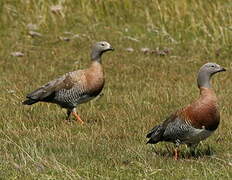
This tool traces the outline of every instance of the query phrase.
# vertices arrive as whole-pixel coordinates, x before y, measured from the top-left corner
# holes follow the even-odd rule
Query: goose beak
[[[109,50],[114,51],[114,48],[112,47],[110,47]]]
[[[227,70],[226,69],[222,67],[221,68],[218,72],[222,72]]]

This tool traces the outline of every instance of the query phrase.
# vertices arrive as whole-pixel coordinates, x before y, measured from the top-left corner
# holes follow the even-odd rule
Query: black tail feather
[[[146,143],[147,144],[154,144],[158,142],[154,141],[151,137]]]
[[[21,103],[24,105],[31,105],[38,102],[38,100],[28,99],[24,101]]]
[[[160,142],[158,141],[162,141],[162,137],[165,130],[162,125],[157,125],[159,126],[156,126],[148,133],[146,137],[149,138],[150,138],[147,142],[146,144],[154,144]]]

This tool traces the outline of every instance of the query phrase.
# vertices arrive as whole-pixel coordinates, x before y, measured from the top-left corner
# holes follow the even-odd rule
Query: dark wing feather
[[[150,131],[147,135],[147,136],[145,137],[150,138],[147,143],[154,144],[160,142],[158,141],[163,141],[165,137],[164,136],[166,129],[169,124],[170,123],[174,121],[175,121],[175,120],[177,116],[174,114],[173,114],[165,120],[162,124],[156,126],[151,130]]]
[[[53,94],[58,91],[64,89],[68,90],[74,87],[78,88],[78,86],[83,87],[84,79],[84,71],[82,70],[78,70],[80,71],[76,71],[68,73],[62,76],[61,77],[49,82],[41,87],[32,92],[25,97],[29,98],[27,100],[23,102],[23,104],[27,104],[29,105],[35,103],[39,101],[48,101],[51,97],[52,99]]]

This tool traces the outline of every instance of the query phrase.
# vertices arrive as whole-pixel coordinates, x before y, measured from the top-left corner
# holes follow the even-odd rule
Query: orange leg
[[[82,125],[84,123],[78,114],[74,111],[73,113],[72,111],[72,115],[76,118],[76,121],[79,121]]]
[[[178,160],[179,156],[179,152],[178,148],[175,148],[174,150],[174,154],[173,158],[174,160]]]

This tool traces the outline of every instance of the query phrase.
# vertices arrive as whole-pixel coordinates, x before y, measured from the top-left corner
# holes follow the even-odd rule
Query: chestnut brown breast
[[[102,65],[99,62],[93,61],[89,69],[87,69],[85,73],[86,79],[86,89],[91,96],[96,96],[100,93],[104,86],[104,73]]]
[[[210,131],[216,130],[219,124],[220,120],[220,115],[218,110],[217,99],[215,94],[212,89],[206,88],[200,88],[200,98],[196,101],[182,110],[179,114],[186,122],[196,128],[201,129],[203,128],[207,130],[212,130]]]

